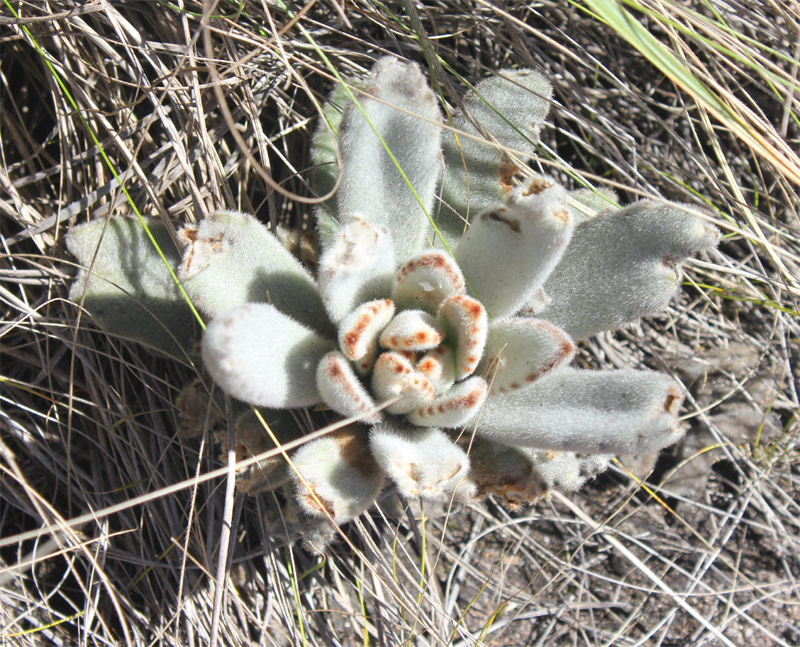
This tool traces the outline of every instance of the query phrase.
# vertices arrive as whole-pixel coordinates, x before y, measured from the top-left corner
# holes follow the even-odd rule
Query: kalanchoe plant
[[[261,478],[249,473],[248,490],[282,486],[296,505],[288,514],[323,543],[330,520],[344,523],[367,509],[390,481],[404,497],[450,496],[467,503],[493,493],[512,505],[529,504],[555,486],[572,491],[607,466],[611,455],[655,452],[679,439],[683,431],[676,418],[683,399],[679,386],[667,375],[643,370],[584,370],[571,367],[576,341],[663,310],[678,289],[684,259],[716,245],[717,231],[678,205],[646,201],[618,209],[611,194],[583,190],[570,193],[550,177],[533,174],[527,165],[548,109],[549,84],[531,70],[506,71],[479,84],[452,121],[456,131],[445,130],[438,102],[417,66],[384,57],[355,98],[338,89],[325,111],[330,125],[314,136],[318,188],[324,193],[336,180],[335,145],[342,151],[341,185],[335,197],[317,210],[322,255],[314,278],[255,217],[225,210],[179,231],[184,255],[168,257],[193,303],[210,320],[201,345],[204,367],[226,394],[255,407],[277,410],[323,405],[353,423],[292,452],[290,470],[280,458],[264,464]],[[113,332],[146,341],[164,353],[192,352],[181,330],[152,324],[180,302],[168,272],[136,225],[112,220],[99,247],[93,275],[82,272],[72,291]],[[94,222],[71,231],[68,244],[84,266],[90,264],[103,224]],[[265,436],[253,412],[239,416],[237,432],[254,449]],[[119,314],[121,303],[137,310],[134,328]]]

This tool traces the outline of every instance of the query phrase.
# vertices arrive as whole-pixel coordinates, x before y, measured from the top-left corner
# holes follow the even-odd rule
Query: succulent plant
[[[99,246],[92,273],[82,271],[71,292],[111,331],[144,342],[169,355],[191,354],[190,328],[173,317],[159,324],[162,312],[186,314],[166,265],[175,270],[191,300],[209,321],[200,346],[204,368],[225,393],[254,407],[278,410],[323,405],[350,424],[291,453],[291,468],[273,458],[251,490],[282,486],[296,506],[289,515],[324,542],[330,535],[329,517],[338,524],[352,519],[370,507],[389,480],[406,497],[448,496],[467,503],[492,493],[513,506],[531,503],[555,486],[572,491],[606,467],[612,455],[657,452],[683,434],[677,417],[683,398],[679,385],[666,375],[644,370],[587,370],[570,367],[577,341],[663,310],[679,288],[683,260],[715,245],[718,232],[679,204],[644,201],[619,209],[611,192],[566,189],[552,178],[534,173],[528,165],[549,107],[550,86],[544,77],[531,70],[505,71],[478,84],[445,130],[438,101],[418,66],[387,57],[378,61],[366,83],[356,93],[337,89],[324,111],[329,124],[313,137],[318,189],[324,193],[336,182],[335,146],[342,152],[341,184],[335,197],[317,208],[321,253],[315,277],[253,215],[224,210],[179,231],[183,256],[154,257],[150,242],[131,221],[92,222],[72,230],[67,244],[85,267]],[[256,448],[264,434],[251,411],[238,420],[238,434]],[[135,309],[136,317],[119,316],[122,308]],[[158,239],[163,229],[150,223]]]

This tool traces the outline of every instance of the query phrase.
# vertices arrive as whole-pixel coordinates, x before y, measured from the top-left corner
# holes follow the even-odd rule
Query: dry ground
[[[306,4],[246,0],[205,7],[189,0],[2,2],[0,11],[0,644],[261,645],[800,645],[800,508],[798,504],[798,242],[800,5],[794,2],[643,2],[627,9],[663,47],[645,52],[594,14],[613,3],[447,1],[418,3],[323,0]],[[554,100],[540,162],[572,187],[583,178],[618,188],[625,201],[649,194],[691,203],[704,211],[726,234],[719,252],[691,263],[684,292],[666,315],[585,344],[580,361],[596,366],[647,365],[676,375],[687,385],[687,442],[661,459],[645,488],[628,471],[637,461],[627,459],[579,493],[512,514],[491,502],[465,510],[405,509],[389,495],[370,517],[345,528],[347,536],[326,559],[280,545],[280,531],[265,526],[270,498],[237,496],[232,510],[224,509],[227,480],[213,437],[179,438],[175,396],[200,368],[159,359],[105,334],[65,296],[76,267],[63,246],[64,233],[75,223],[137,209],[177,226],[219,207],[238,208],[293,227],[308,227],[309,207],[291,195],[310,196],[308,146],[319,103],[331,88],[333,67],[345,76],[360,75],[385,52],[433,65],[447,102],[489,71],[509,66],[534,66],[552,78]],[[224,521],[232,515],[234,529],[221,597],[215,584]],[[258,168],[264,167],[284,191],[273,192]],[[319,429],[326,421],[317,415],[299,422]],[[223,87],[224,111],[213,86]]]

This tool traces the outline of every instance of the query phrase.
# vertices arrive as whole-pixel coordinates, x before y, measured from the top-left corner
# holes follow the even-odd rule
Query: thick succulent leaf
[[[346,88],[338,83],[323,106],[324,118],[320,119],[316,130],[313,136],[311,151],[314,164],[314,171],[312,177],[312,185],[318,197],[326,195],[334,188],[339,170],[336,163],[336,148],[338,144],[338,135],[340,131],[345,109],[350,101]],[[317,211],[318,225],[321,231],[327,230],[336,220],[337,208],[335,196],[319,206]],[[323,250],[328,248],[323,243]],[[326,240],[324,234],[321,239]]]
[[[455,352],[448,346],[443,344],[425,354],[416,362],[416,370],[429,379],[433,385],[437,394],[441,394],[450,388],[455,383]]]
[[[455,385],[428,405],[423,406],[408,414],[407,419],[414,424],[427,427],[434,426],[449,428],[459,428],[469,422],[480,410],[487,396],[488,387],[485,381],[479,377],[471,377]]]
[[[483,355],[488,332],[488,320],[485,309],[477,300],[465,295],[458,295],[453,297],[449,297],[442,303],[438,315],[438,320],[445,330],[447,335],[447,343],[455,350],[455,380],[460,379],[473,373],[477,367]]]
[[[337,351],[333,351],[322,357],[317,368],[316,379],[317,387],[324,402],[339,414],[346,417],[363,416],[363,420],[368,423],[378,422],[382,416],[378,413],[372,413],[376,405],[372,398],[358,378],[351,364],[343,354]]]
[[[114,218],[109,221],[97,220],[74,227],[69,232],[66,240],[67,248],[77,258],[81,268],[70,290],[70,299],[78,303],[83,299],[84,306],[104,329],[110,334],[141,343],[151,349],[179,359],[186,359],[199,335],[199,326],[165,265],[138,220],[123,218]],[[147,218],[146,223],[174,272],[177,268],[179,256],[163,224]],[[87,270],[94,260],[90,275]]]
[[[458,443],[468,453],[470,460],[469,480],[475,487],[475,498],[481,499],[488,495],[494,495],[502,499],[506,505],[513,509],[533,503],[548,491],[548,484],[535,467],[533,459],[521,451],[480,437],[463,436]]]
[[[231,396],[253,405],[275,408],[288,408],[308,406],[322,402],[316,386],[316,370],[322,356],[333,348],[333,343],[323,338],[270,305],[251,303],[229,310],[212,320],[203,336],[202,355],[206,368],[220,387]]]
[[[382,401],[399,398],[385,409],[391,414],[405,414],[422,405],[433,401],[435,394],[434,384],[423,374],[417,371],[406,357],[394,352],[386,352],[379,356],[374,366],[372,378],[372,388],[375,395]]]
[[[297,321],[323,334],[333,335],[317,286],[309,273],[264,225],[251,215],[233,211],[218,211],[196,225],[187,225],[178,234],[187,245],[180,268],[179,276],[194,303],[211,319],[229,309],[248,303],[270,303]]]
[[[612,456],[607,454],[580,455],[573,452],[536,451],[529,450],[525,452],[532,461],[536,470],[548,489],[557,489],[569,492],[578,490],[585,483],[604,471],[609,467]]]
[[[678,288],[681,275],[681,264],[689,255],[714,248],[718,239],[718,231],[697,217],[686,212],[678,205],[643,201],[621,210],[604,212],[577,227],[561,260],[543,287],[552,301],[537,314],[562,328],[574,339],[579,340],[599,332],[620,327],[645,315],[657,313],[665,309]]]
[[[657,372],[632,370],[592,371],[563,367],[541,378],[525,389],[487,398],[481,414],[478,433],[485,437],[511,446],[605,454],[637,453],[656,451],[677,441],[684,434],[676,416],[684,398],[677,384],[668,376]]]
[[[514,318],[490,324],[485,354],[478,371],[486,380],[490,388],[490,394],[500,394],[524,388],[561,365],[565,365],[572,360],[575,350],[574,345],[564,331],[545,321],[525,318]]]
[[[444,330],[430,314],[420,310],[404,310],[393,319],[381,334],[379,342],[382,347],[389,350],[406,351],[422,351],[429,350],[438,346],[444,338]]]
[[[361,366],[363,371],[369,370],[376,353],[379,334],[391,320],[395,311],[394,303],[389,299],[381,299],[362,304],[346,317],[341,323],[338,336],[340,348],[344,355],[353,361],[368,360],[368,364]]]
[[[344,224],[354,217],[362,217],[375,225],[387,227],[393,236],[398,261],[405,261],[422,247],[428,227],[428,216],[433,205],[436,185],[441,175],[441,114],[436,97],[429,87],[417,64],[407,64],[391,57],[383,57],[375,66],[366,88],[368,95],[357,94],[363,113],[354,105],[349,106],[343,119],[340,146],[344,164],[342,182],[337,194],[339,219]],[[423,209],[396,166],[401,168],[423,205]],[[393,161],[376,134],[377,132],[392,152]]]
[[[391,237],[385,227],[374,226],[359,218],[355,218],[335,234],[320,260],[318,275],[320,288],[324,304],[332,320],[338,324],[359,305],[367,301],[386,295],[391,291],[395,272],[394,253]]]
[[[326,510],[336,523],[343,523],[356,517],[373,503],[383,486],[384,473],[370,453],[366,430],[350,426],[309,442],[301,447],[291,458],[298,472],[291,475],[296,485],[296,498],[301,508],[308,514],[318,517],[326,517]]]
[[[466,286],[460,268],[446,252],[432,250],[419,255],[408,261],[398,272],[392,298],[401,308],[420,308],[436,315],[443,300],[448,297],[463,294]]]
[[[480,139],[467,138],[448,131],[443,138],[445,173],[442,192],[442,205],[436,223],[450,241],[458,240],[467,224],[482,212],[493,210],[501,206],[514,186],[515,175],[521,172],[526,175],[528,170],[518,168],[510,156],[485,141],[465,114],[457,114],[453,120],[453,127]],[[520,155],[523,163],[533,155],[540,130],[549,109],[550,84],[542,75],[532,70],[505,70],[481,83],[465,98],[465,107],[482,128],[502,146],[511,149]]]
[[[517,312],[536,294],[561,258],[572,234],[573,226],[566,205],[566,191],[558,184],[549,178],[535,178],[525,186],[514,190],[505,205],[483,213],[476,217],[455,250],[456,259],[473,292],[494,318],[501,318]]]
[[[404,496],[429,498],[460,493],[470,464],[467,454],[439,429],[406,427],[387,423],[372,428],[370,435],[370,448],[378,464],[395,483],[399,492]]]

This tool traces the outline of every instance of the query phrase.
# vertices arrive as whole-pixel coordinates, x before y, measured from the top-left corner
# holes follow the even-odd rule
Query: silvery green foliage
[[[338,143],[345,163],[337,196],[335,218],[343,225],[355,218],[363,218],[372,225],[385,227],[390,231],[399,257],[406,257],[422,246],[429,226],[429,215],[433,206],[435,189],[442,172],[440,110],[436,97],[427,84],[418,66],[404,64],[390,56],[377,61],[363,93],[357,92],[355,98],[344,110]],[[335,98],[340,101],[343,94],[339,90]]]
[[[328,320],[318,288],[312,276],[260,222],[250,215],[234,211],[218,211],[196,225],[186,225],[179,234],[187,249],[179,268],[179,277],[193,303],[210,319],[244,303],[283,303],[282,312],[306,326],[323,333],[330,333],[333,329]]]
[[[458,240],[474,218],[503,204],[514,186],[515,174],[529,174],[522,166],[533,156],[540,131],[549,110],[551,87],[545,77],[532,69],[506,70],[482,82],[464,98],[465,112],[457,111],[452,120],[455,131],[446,133],[443,139],[443,148],[446,161],[442,192],[442,204],[437,224],[449,242]],[[490,146],[484,136],[489,136]]]
[[[249,405],[285,409],[321,405],[352,423],[334,434],[307,443],[291,454],[293,470],[272,479],[287,492],[287,517],[306,529],[316,547],[333,537],[327,521],[342,523],[368,509],[388,481],[407,497],[450,497],[466,503],[493,493],[514,507],[533,502],[554,487],[572,491],[607,467],[612,454],[655,452],[677,440],[683,432],[677,417],[684,395],[669,376],[642,370],[593,371],[570,368],[577,340],[664,309],[678,288],[683,260],[716,244],[716,231],[678,205],[643,201],[620,210],[612,193],[581,190],[569,193],[552,178],[533,175],[525,166],[547,111],[550,88],[543,76],[531,71],[506,71],[479,84],[453,122],[462,133],[458,145],[449,131],[441,144],[442,120],[438,104],[417,65],[381,58],[353,104],[338,90],[326,110],[339,139],[332,141],[322,129],[314,137],[320,194],[334,186],[334,144],[342,155],[342,184],[335,198],[317,210],[322,243],[318,274],[313,278],[253,216],[221,211],[178,232],[184,246],[182,258],[171,260],[193,301],[210,321],[201,344],[204,367],[223,391]],[[133,275],[147,277],[146,295],[172,290],[136,231],[129,227],[126,233],[100,243],[97,268],[114,267],[107,252],[148,265],[131,268]],[[69,244],[84,266],[98,244],[98,226],[91,224],[72,230]],[[440,177],[444,176],[438,223],[452,242],[452,256],[427,237]],[[87,300],[104,293],[82,274],[73,292],[86,290]],[[112,273],[110,278],[130,293],[130,285]],[[252,419],[240,429],[257,436]],[[101,318],[101,323],[118,330],[116,321]]]
[[[154,350],[184,360],[190,351],[198,328],[190,311],[184,302],[168,268],[176,271],[180,258],[163,224],[157,221],[147,221],[156,243],[165,254],[167,265],[163,263],[141,224],[135,219],[116,218],[109,220],[96,220],[73,228],[67,238],[67,249],[78,259],[80,268],[69,294],[71,301],[82,303],[102,327],[115,335],[142,343]]]

